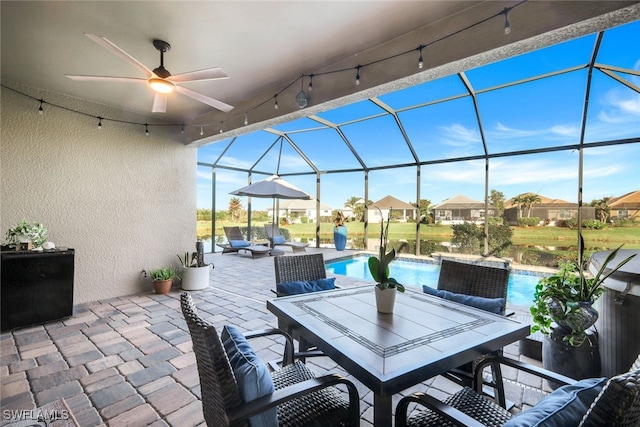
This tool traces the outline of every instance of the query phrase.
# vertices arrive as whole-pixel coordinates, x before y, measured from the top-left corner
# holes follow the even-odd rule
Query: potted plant
[[[31,249],[31,246],[35,247],[39,247],[47,241],[47,229],[42,224],[35,222],[33,224],[29,224],[24,218],[21,222],[14,227],[9,229],[6,234],[3,246],[20,249],[21,243],[26,245],[25,249]]]
[[[156,294],[165,294],[169,292],[171,288],[174,279],[181,277],[177,270],[171,267],[163,267],[150,271],[149,274],[152,280]]]
[[[609,254],[595,275],[591,275],[586,268],[575,262],[562,263],[557,273],[539,280],[534,293],[534,303],[530,310],[533,317],[532,333],[539,331],[546,335],[543,345],[543,363],[544,367],[574,378],[599,375],[599,354],[597,340],[587,332],[598,318],[598,313],[593,304],[605,290],[603,284],[605,280],[635,256],[634,254],[621,261],[616,267],[609,269],[608,265],[617,255],[620,246]],[[580,235],[582,249],[584,244]]]
[[[389,276],[390,272],[389,268],[389,264],[395,259],[396,253],[394,248],[387,252],[388,238],[389,218],[387,218],[386,227],[383,219],[381,222],[381,228],[379,252],[379,257],[371,256],[368,260],[368,266],[371,274],[376,283],[375,288],[376,302],[377,310],[382,313],[392,313],[395,302],[396,292],[405,292],[405,287],[395,279]]]
[[[183,256],[177,255],[177,256],[180,261],[183,268],[182,273],[182,289],[191,291],[192,290],[202,290],[209,286],[209,273],[212,266],[203,263],[199,265],[198,258],[198,253],[196,252],[191,253],[185,252]]]
[[[345,220],[344,214],[341,212],[343,211],[335,210],[333,219],[334,225],[334,243],[336,250],[340,251],[344,250],[346,246],[347,236],[347,229],[344,224]]]

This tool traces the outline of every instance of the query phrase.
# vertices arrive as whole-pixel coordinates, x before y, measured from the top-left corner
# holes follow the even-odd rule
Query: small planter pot
[[[154,289],[155,289],[155,293],[160,294],[164,294],[168,293],[171,289],[173,280],[169,279],[170,280],[157,281],[153,281]]]
[[[207,265],[202,267],[194,267],[184,268],[182,274],[182,289],[190,291],[197,290],[201,290],[207,288],[209,285],[210,279],[209,274],[211,270],[211,265]]]
[[[375,287],[375,294],[377,311],[384,314],[393,313],[395,302],[397,290],[396,288],[388,288],[383,290],[376,286]]]
[[[347,226],[338,226],[334,228],[334,244],[337,251],[344,251],[346,246],[347,236]]]

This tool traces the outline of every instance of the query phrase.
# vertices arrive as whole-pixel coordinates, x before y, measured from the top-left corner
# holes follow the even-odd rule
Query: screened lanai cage
[[[198,207],[215,211],[229,211],[232,190],[277,174],[316,198],[315,205],[287,220],[317,224],[311,242],[317,246],[332,245],[321,240],[321,231],[333,225],[327,212],[338,210],[353,214],[359,204],[370,205],[388,196],[422,208],[413,219],[398,219],[422,224],[412,228],[416,245],[409,245],[416,254],[425,254],[425,227],[436,221],[434,208],[453,198],[463,197],[486,207],[475,209],[474,218],[455,217],[462,222],[472,221],[483,229],[485,240],[480,252],[487,254],[491,216],[502,217],[509,206],[516,208],[516,221],[536,207],[541,225],[557,226],[572,218],[579,228],[585,220],[596,220],[595,200],[611,202],[640,188],[640,20],[631,23],[392,92],[200,147],[198,155]],[[240,198],[243,226],[262,227],[259,217],[287,216],[287,210],[271,209],[272,200]],[[367,248],[379,240],[379,224],[367,222],[369,210],[361,208],[362,217],[351,217],[362,225],[362,237],[354,247]],[[556,202],[561,209],[541,211],[544,205],[535,198],[528,212],[521,196],[528,194]],[[632,208],[614,213],[632,220],[637,211]],[[214,250],[215,232],[207,237],[209,250]],[[216,230],[216,215],[212,216],[210,230]],[[609,223],[617,217],[605,218]]]

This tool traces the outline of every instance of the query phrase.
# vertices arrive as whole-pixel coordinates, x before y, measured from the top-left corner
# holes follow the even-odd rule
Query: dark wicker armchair
[[[460,294],[471,295],[486,298],[503,298],[505,303],[500,314],[505,315],[507,292],[510,271],[507,269],[459,262],[443,259],[441,262],[441,266],[438,284],[438,289]],[[470,387],[473,382],[473,363],[469,363],[447,372],[444,376],[460,385]],[[496,400],[503,407],[507,407],[502,380],[502,375],[500,365],[494,365],[492,369],[492,383]]]
[[[482,387],[482,370],[490,364],[499,363],[545,379],[567,385],[572,385],[573,389],[556,390],[531,408],[514,417],[512,423],[519,425],[560,425],[586,427],[606,426],[611,427],[631,427],[640,425],[640,355],[628,372],[611,378],[607,382],[603,379],[588,379],[579,382],[547,370],[499,356],[490,356],[478,363],[475,384],[476,390]],[[456,426],[497,427],[502,426],[513,417],[511,413],[470,388],[465,387],[442,402],[424,393],[414,393],[401,399],[396,409],[396,427]],[[409,408],[412,403],[418,404],[418,408],[409,414]]]
[[[274,264],[276,284],[293,281],[303,281],[323,279],[326,278],[326,269],[322,253],[315,253],[295,256],[274,257]]]
[[[191,335],[200,381],[204,418],[209,427],[235,426],[246,426],[249,418],[276,407],[279,426],[351,426],[355,427],[359,425],[359,394],[354,384],[340,375],[335,374],[318,377],[300,361],[293,362],[292,338],[282,331],[274,329],[244,334],[247,339],[275,334],[283,335],[286,340],[283,368],[271,373],[275,391],[247,402],[242,401],[236,378],[223,344],[214,326],[202,319],[198,314],[190,294],[185,292],[181,296],[181,308]],[[348,400],[343,394],[335,385],[341,385],[347,388]]]
[[[326,269],[322,252],[295,256],[288,256],[274,257],[274,266],[276,286],[275,293],[279,296],[285,296],[285,294],[280,294],[277,290],[278,285],[286,282],[299,281],[312,281],[326,278]],[[323,356],[322,352],[314,348],[310,348],[306,341],[302,339],[291,329],[286,331],[299,341],[299,351],[298,356],[303,362],[305,359],[304,353],[308,356]]]

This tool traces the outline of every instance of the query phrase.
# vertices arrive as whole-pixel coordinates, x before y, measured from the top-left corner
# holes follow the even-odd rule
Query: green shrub
[[[615,219],[613,225],[616,227],[631,227],[640,226],[640,223],[636,223],[632,220],[634,219],[625,218]]]
[[[477,254],[484,254],[484,249],[483,245],[484,227],[466,221],[465,223],[452,225],[453,233],[452,242],[462,253]],[[507,225],[489,224],[489,238],[488,240],[489,254],[496,255],[501,255],[507,252],[511,245],[512,229]]]
[[[608,225],[604,222],[599,220],[583,220],[582,225],[583,228],[588,229],[600,230],[605,228]]]
[[[518,221],[519,226],[525,227],[529,227],[538,226],[540,222],[540,218],[536,217],[532,217],[528,218],[519,218]]]
[[[504,219],[501,217],[490,217],[488,218],[488,222],[491,226],[491,224],[497,225],[501,225],[504,223]]]

